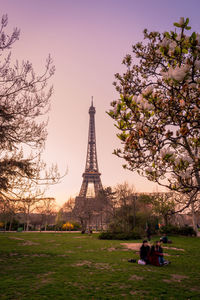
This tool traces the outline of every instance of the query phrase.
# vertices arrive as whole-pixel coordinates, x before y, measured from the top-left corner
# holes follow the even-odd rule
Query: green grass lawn
[[[173,243],[166,246],[184,249],[184,251],[166,248],[164,252],[170,254],[166,257],[173,263],[165,267],[143,266],[126,261],[130,258],[138,258],[136,251],[128,250],[121,245],[124,241],[108,241],[98,240],[98,235],[94,234],[90,236],[77,233],[0,233],[0,299],[55,299],[53,300],[62,299],[200,299],[200,238],[172,237]],[[128,243],[138,242],[142,241],[128,241]]]

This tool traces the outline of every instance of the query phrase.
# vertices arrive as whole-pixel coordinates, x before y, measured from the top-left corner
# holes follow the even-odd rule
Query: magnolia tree
[[[32,65],[29,61],[24,61],[20,64],[17,60],[13,65],[11,58],[11,49],[13,45],[19,38],[19,30],[15,28],[9,36],[6,29],[8,22],[7,15],[4,15],[0,22],[0,193],[1,195],[11,191],[13,188],[13,182],[16,178],[23,177],[38,179],[40,171],[44,169],[43,162],[38,169],[39,154],[44,148],[45,141],[47,136],[47,129],[46,131],[47,119],[45,116],[49,109],[50,102],[50,98],[52,94],[52,87],[48,87],[48,81],[53,75],[55,70],[50,57],[47,59],[43,74],[37,75]],[[53,172],[57,180],[59,176],[57,172]]]
[[[144,31],[144,43],[138,43],[132,47],[135,60],[130,54],[124,58],[123,63],[127,69],[123,75],[116,74],[115,86],[120,95],[119,99],[111,103],[112,108],[108,113],[115,121],[116,125],[120,132],[118,136],[122,143],[122,149],[116,149],[114,153],[126,161],[124,167],[133,171],[137,170],[139,174],[150,180],[170,189],[188,195],[187,199],[182,210],[189,206],[196,199],[200,189],[200,66],[200,35],[194,32],[190,35],[189,19],[180,18],[179,23],[174,23],[175,30],[162,33]]]
[[[8,20],[7,15],[4,15],[0,21],[0,198],[10,200],[17,199],[21,200],[20,189],[22,185],[21,179],[25,182],[25,186],[29,185],[30,178],[35,185],[46,185],[58,183],[61,178],[56,165],[52,165],[48,170],[46,165],[41,158],[41,154],[44,149],[47,136],[47,126],[48,120],[47,113],[50,107],[50,100],[52,93],[52,87],[47,86],[55,71],[55,68],[50,57],[47,58],[43,73],[36,74],[32,65],[29,61],[17,61],[13,63],[11,57],[11,49],[16,41],[19,39],[20,33],[16,27],[11,34],[7,34],[7,28]]]

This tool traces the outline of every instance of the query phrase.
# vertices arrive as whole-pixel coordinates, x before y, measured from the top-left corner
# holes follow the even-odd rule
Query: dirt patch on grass
[[[112,251],[116,251],[117,249],[113,247],[109,248],[107,248],[107,251],[112,252]]]
[[[24,239],[16,237],[8,237],[9,239],[18,240],[24,241]]]
[[[173,280],[176,281],[181,282],[181,280],[189,278],[188,276],[176,274],[171,274]]]
[[[145,267],[144,271],[153,272],[157,272],[154,268],[153,270],[154,266],[152,266],[153,268],[152,269],[148,268]]]
[[[55,274],[55,272],[47,272],[49,273],[42,274],[38,274],[37,277],[39,280],[41,284],[45,284],[51,282],[52,282],[52,278],[49,278],[50,275]]]
[[[20,238],[16,237],[8,237],[9,239],[23,241],[23,243],[21,243],[21,246],[26,246],[39,245],[39,243],[34,242]]]
[[[171,278],[169,279],[163,279],[164,282],[169,283],[176,282],[180,282],[185,279],[188,279],[189,277],[184,275],[176,274],[171,274]]]
[[[140,249],[141,245],[141,243],[121,243],[121,245],[131,250],[138,251]]]
[[[110,269],[110,265],[106,263],[97,263],[93,266],[95,266],[95,268],[103,270],[107,270]]]
[[[28,256],[35,257],[50,257],[50,255],[41,253],[42,254],[34,254]]]
[[[17,253],[12,253],[12,252],[8,254],[11,256],[17,256],[19,254]]]
[[[52,274],[55,274],[55,272],[46,272],[48,273],[39,274],[38,273],[37,278],[41,278],[46,277]]]
[[[91,267],[91,266],[99,270],[110,270],[111,268],[109,264],[105,263],[92,263],[91,261],[83,260],[85,261],[81,261],[74,264],[72,266],[76,267],[80,267],[84,266]]]
[[[130,287],[126,285],[119,285],[119,287],[118,285],[119,289],[126,289]]]
[[[139,290],[135,291],[131,290],[133,291],[130,291],[130,294],[134,296],[134,295],[138,295],[140,298],[138,299],[144,299],[140,297],[143,295],[149,294],[148,293],[148,292],[143,290]],[[136,297],[135,299],[137,299]],[[156,297],[155,299],[157,299]]]
[[[175,282],[173,280],[169,279],[163,279],[162,281],[166,283],[168,283]]]
[[[131,296],[132,295],[135,295],[139,293],[136,291],[130,291]]]
[[[163,246],[162,248],[171,250],[184,251],[185,251],[185,250],[181,248],[171,247]]]
[[[31,242],[33,241],[26,241],[20,245],[25,246],[39,245],[39,243]]]
[[[145,278],[141,276],[138,276],[134,274],[135,275],[133,275],[128,279],[131,280],[142,280]]]
[[[136,251],[140,251],[139,250],[141,246],[141,243],[122,243],[120,244],[130,250]],[[180,248],[173,247],[169,247],[163,246],[164,249],[174,250],[181,251],[185,251],[184,249]],[[163,253],[168,256],[170,255],[165,253]]]
[[[72,265],[73,266],[78,267],[87,266],[91,266],[92,262],[88,261],[84,260],[86,261],[82,261]]]

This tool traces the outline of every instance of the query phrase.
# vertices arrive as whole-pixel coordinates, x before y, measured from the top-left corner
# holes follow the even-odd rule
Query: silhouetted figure
[[[151,229],[149,225],[148,224],[146,231],[148,241],[152,240],[151,239]]]
[[[144,261],[145,261],[146,264],[149,264],[150,248],[149,244],[148,246],[148,241],[146,240],[144,240],[142,246],[140,248],[140,259]]]

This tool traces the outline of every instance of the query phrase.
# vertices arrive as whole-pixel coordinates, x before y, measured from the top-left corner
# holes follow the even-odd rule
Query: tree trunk
[[[164,215],[164,221],[166,227],[168,224],[168,215]]]
[[[136,222],[136,198],[135,200],[136,196],[133,196],[133,201],[134,199],[133,204],[133,228],[135,228]]]
[[[6,231],[7,225],[7,221],[5,221],[4,227],[4,231]]]
[[[10,231],[11,231],[12,225],[12,219],[10,219],[9,230]]]
[[[191,205],[192,220],[193,226],[193,228],[197,234],[198,231],[197,226],[197,220],[195,212],[194,202],[192,202]]]
[[[27,219],[26,226],[26,231],[29,231],[29,219]]]
[[[47,222],[45,222],[45,227],[44,229],[46,232],[47,228]]]

